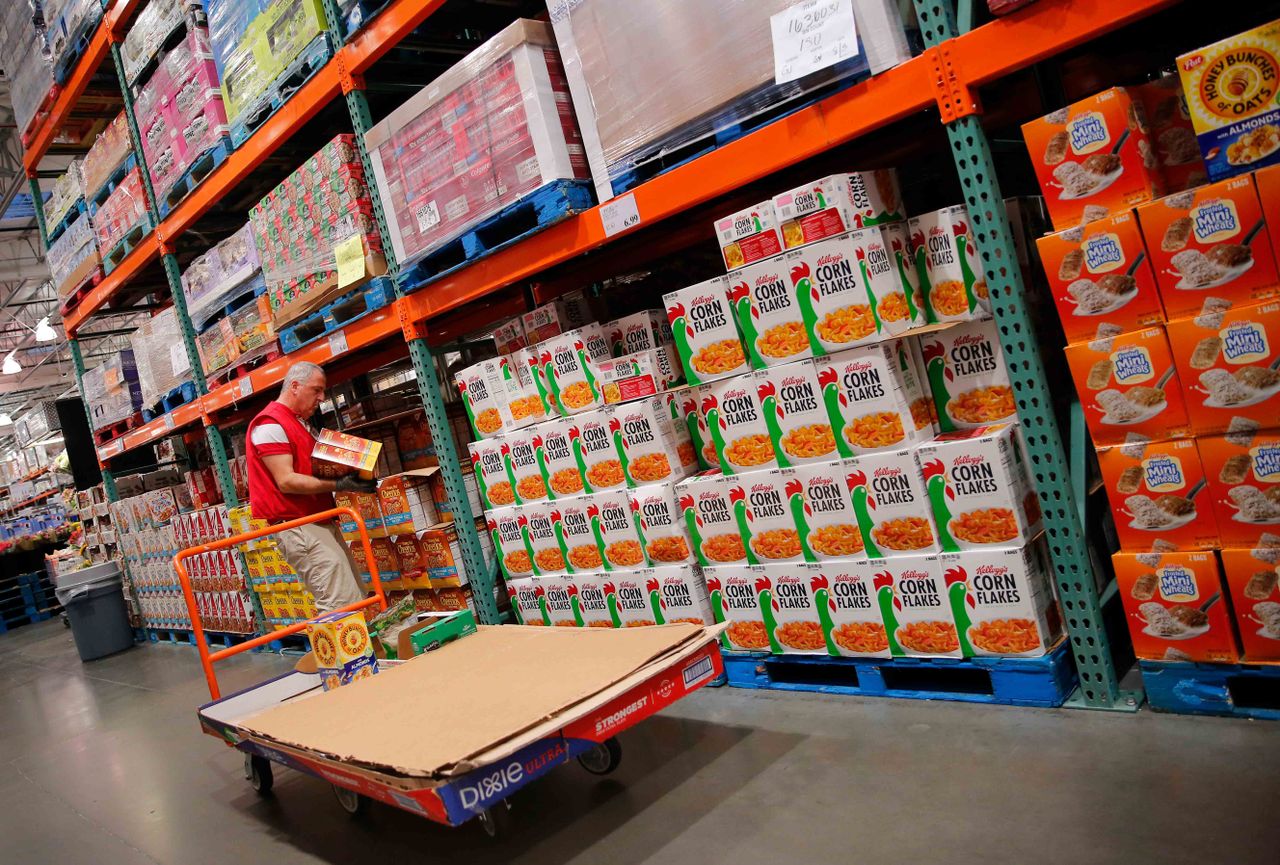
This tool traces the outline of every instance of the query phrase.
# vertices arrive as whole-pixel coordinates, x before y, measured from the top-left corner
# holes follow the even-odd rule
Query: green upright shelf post
[[[123,110],[126,116],[132,149],[143,185],[147,196],[148,212],[154,228],[160,221],[158,207],[142,145],[142,140],[134,108],[135,103],[125,74],[123,61],[118,43],[113,42],[110,46],[112,61],[115,68],[123,102]]]
[[[1025,290],[987,136],[980,123],[975,98],[952,74],[947,42],[959,35],[952,0],[914,0],[922,35],[932,58],[937,78],[938,101],[982,261],[1012,385],[1016,395],[1019,416],[1044,517],[1045,533],[1080,683],[1079,703],[1088,708],[1133,711],[1141,701],[1140,694],[1121,692],[1103,621],[1101,605],[1089,559],[1086,537],[1069,472],[1067,450],[1053,412],[1053,400],[1032,321],[1028,313]]]

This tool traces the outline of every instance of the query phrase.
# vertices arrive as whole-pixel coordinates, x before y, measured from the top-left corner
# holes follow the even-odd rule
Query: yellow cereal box
[[[363,614],[357,611],[330,613],[307,625],[307,632],[324,689],[330,690],[378,673],[378,666]]]

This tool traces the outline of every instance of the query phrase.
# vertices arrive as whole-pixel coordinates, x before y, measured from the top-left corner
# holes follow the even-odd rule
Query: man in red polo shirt
[[[311,456],[316,437],[306,423],[323,400],[327,383],[324,371],[315,364],[300,361],[288,368],[278,400],[270,402],[249,424],[246,440],[249,496],[253,516],[274,525],[333,508],[333,491],[376,492],[376,482],[351,475],[335,481],[312,476]],[[361,600],[364,596],[347,548],[335,523],[311,523],[277,533],[285,557],[314,598],[320,613],[335,610]]]

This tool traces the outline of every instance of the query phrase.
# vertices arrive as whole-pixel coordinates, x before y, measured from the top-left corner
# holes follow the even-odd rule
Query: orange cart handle
[[[377,604],[382,611],[387,608],[386,598],[363,519],[355,510],[345,507],[335,508],[312,515],[185,549],[175,555],[173,561],[191,619],[196,645],[212,699],[217,700],[221,697],[213,665],[217,662],[284,637],[303,632],[314,619],[296,623],[232,646],[210,653],[196,601],[184,560],[198,554],[224,549],[289,529],[346,515],[356,523],[376,594],[362,600],[323,614],[328,615],[335,612],[352,612]]]

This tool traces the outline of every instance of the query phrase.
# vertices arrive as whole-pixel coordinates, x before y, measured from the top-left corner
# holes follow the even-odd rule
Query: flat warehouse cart
[[[246,777],[261,795],[271,791],[274,763],[329,781],[342,808],[354,815],[376,800],[454,827],[476,817],[489,835],[499,834],[509,822],[508,796],[571,759],[595,775],[613,772],[622,757],[617,735],[722,675],[723,663],[713,630],[686,624],[615,630],[489,626],[419,657],[400,662],[382,662],[379,675],[324,693],[319,675],[302,667],[224,697],[220,695],[213,663],[306,628],[306,621],[210,654],[183,561],[196,554],[230,547],[297,525],[344,515],[357,522],[364,545],[369,539],[358,514],[341,507],[305,519],[183,550],[175,558],[213,700],[197,710],[203,731],[244,752]],[[350,608],[386,605],[380,578],[372,566],[374,595]],[[546,689],[528,689],[531,670],[552,673]],[[344,735],[344,730],[378,730],[376,736]],[[452,731],[457,742],[441,744]]]

